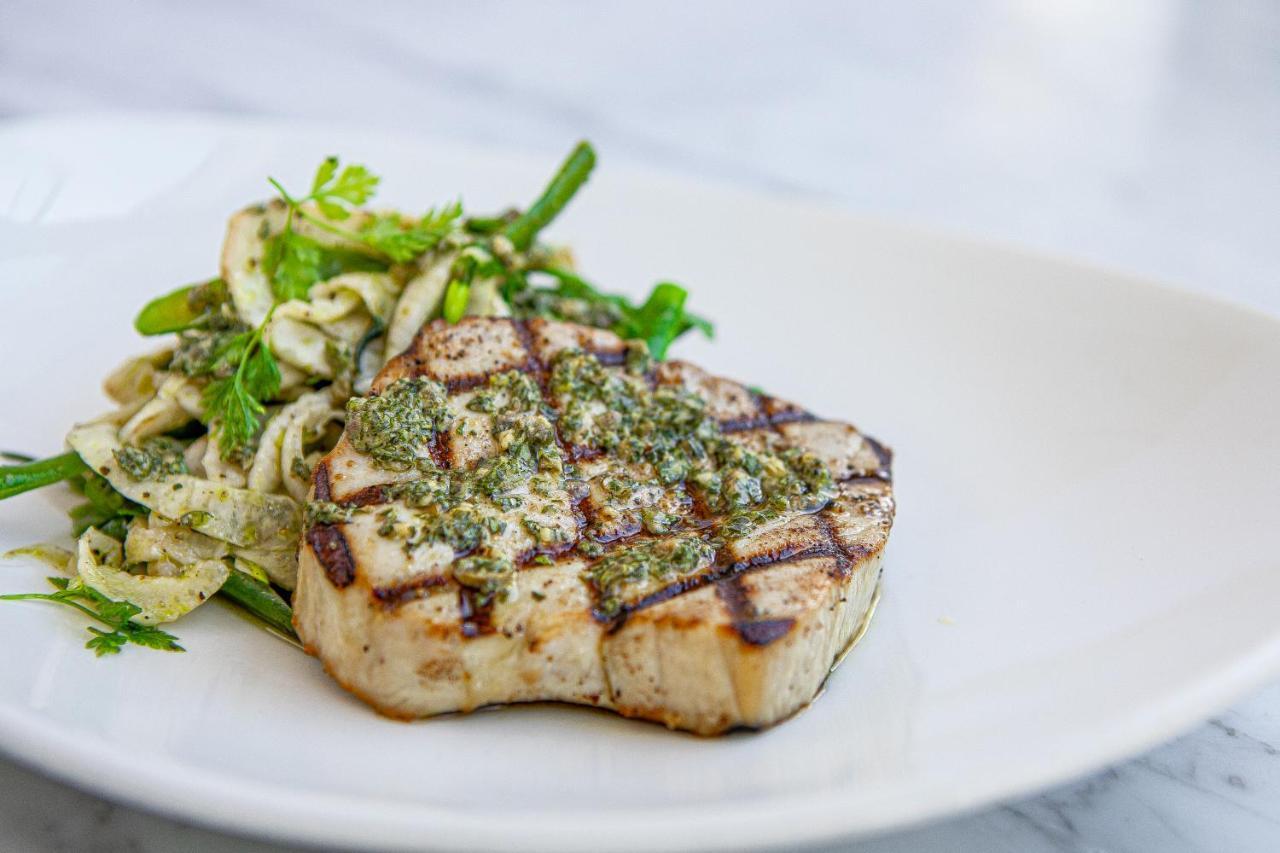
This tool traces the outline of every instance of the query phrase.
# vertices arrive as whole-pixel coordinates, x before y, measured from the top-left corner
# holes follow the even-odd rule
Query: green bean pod
[[[11,497],[17,494],[63,481],[86,471],[88,467],[74,451],[57,456],[24,464],[0,466],[0,500]]]
[[[517,250],[524,251],[532,245],[539,232],[558,215],[587,180],[596,162],[595,152],[589,143],[582,141],[575,147],[539,198],[522,214],[501,232],[509,239]]]
[[[134,321],[135,329],[140,333],[147,336],[177,332],[189,328],[200,320],[214,307],[228,300],[227,285],[219,278],[205,282],[186,286],[152,300],[140,312]]]
[[[291,638],[295,636],[292,621],[292,609],[269,585],[237,569],[233,569],[219,591],[271,627]]]

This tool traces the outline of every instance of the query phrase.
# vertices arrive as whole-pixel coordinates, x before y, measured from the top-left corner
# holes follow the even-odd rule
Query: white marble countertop
[[[605,156],[841,204],[858,211],[1073,256],[1280,312],[1280,5],[1252,2],[1009,2],[787,5],[702,2],[486,4],[261,2],[80,4],[62,0],[6,0],[0,12],[0,117],[56,110],[183,109],[301,116],[415,130],[455,140],[526,148],[556,156],[574,137],[589,136]],[[1271,686],[1167,746],[1059,789],[970,815],[840,848],[867,851],[1268,851],[1280,849],[1280,685]],[[0,851],[260,851],[285,849],[184,826],[101,801],[0,759]]]

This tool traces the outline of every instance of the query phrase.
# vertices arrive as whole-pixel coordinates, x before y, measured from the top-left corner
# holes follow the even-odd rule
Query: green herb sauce
[[[145,439],[140,445],[126,445],[114,451],[114,456],[121,469],[134,481],[154,480],[177,474],[186,474],[188,470],[184,457],[185,447],[178,440],[165,436],[156,436]]]
[[[395,381],[379,395],[352,399],[347,402],[347,434],[355,449],[367,454],[380,466],[393,471],[428,470],[435,468],[428,449],[436,433],[446,428],[450,417],[447,407],[447,392],[441,383],[423,378],[406,378]]]
[[[550,361],[548,387],[555,409],[545,409],[536,380],[516,370],[495,375],[468,401],[467,409],[492,416],[490,433],[498,452],[466,470],[441,470],[432,465],[426,447],[450,421],[444,387],[424,378],[399,380],[379,396],[351,401],[348,433],[354,446],[393,471],[419,470],[419,478],[385,488],[386,499],[407,505],[409,515],[390,507],[382,512],[379,534],[402,540],[407,551],[429,544],[445,544],[455,553],[454,577],[489,601],[506,596],[517,574],[510,556],[496,553],[494,538],[508,529],[501,515],[523,508],[514,520],[543,555],[572,541],[559,524],[552,493],[578,495],[588,490],[577,469],[566,464],[556,436],[585,451],[602,451],[616,463],[595,477],[598,518],[629,517],[628,529],[666,538],[617,547],[606,555],[605,545],[588,535],[577,543],[577,552],[594,560],[583,576],[599,592],[599,612],[608,619],[671,583],[690,578],[713,562],[717,548],[786,513],[817,511],[831,501],[837,491],[830,473],[818,457],[795,449],[752,450],[725,437],[702,398],[679,387],[650,388],[645,375],[652,365],[641,345],[628,354],[624,371],[606,369],[596,357],[579,351],[562,351]],[[691,498],[701,506],[705,517],[686,527]]]
[[[715,548],[703,539],[693,536],[683,536],[678,538],[650,541],[619,549],[594,563],[584,574],[600,594],[598,611],[606,617],[614,617],[628,604],[650,592],[655,592],[667,583],[691,576],[711,562],[715,555]]]

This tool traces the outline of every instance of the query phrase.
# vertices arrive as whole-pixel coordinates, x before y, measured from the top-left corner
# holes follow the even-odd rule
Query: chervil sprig
[[[450,230],[462,214],[460,201],[430,210],[416,220],[405,219],[398,213],[372,214],[355,230],[335,224],[349,219],[357,207],[366,203],[373,197],[380,179],[361,164],[351,164],[339,171],[339,158],[329,157],[317,168],[309,195],[294,197],[274,178],[268,179],[289,208],[284,231],[277,240],[283,247],[284,257],[288,258],[291,243],[300,242],[302,247],[294,251],[297,269],[314,268],[319,264],[317,244],[299,236],[292,228],[294,216],[300,217],[317,227],[355,244],[361,244],[397,263],[405,263],[434,247]],[[297,284],[306,278],[298,275],[298,269],[287,270],[291,293],[312,283]],[[323,216],[316,216],[303,206],[312,201]]]
[[[133,622],[132,618],[141,613],[141,609],[130,602],[113,600],[77,579],[49,577],[48,581],[56,590],[51,593],[33,593],[0,595],[0,600],[18,601],[25,600],[40,600],[61,604],[75,609],[107,626],[110,630],[104,631],[91,625],[88,629],[92,636],[84,645],[98,656],[119,653],[124,646],[129,643],[159,650],[179,652],[186,650],[178,643],[178,638],[158,628]]]
[[[358,231],[353,234],[354,238],[398,263],[405,263],[433,248],[447,235],[462,214],[461,202],[456,201],[437,209],[430,209],[415,221],[405,221],[399,214],[393,213],[371,215]]]
[[[264,401],[272,399],[280,391],[281,377],[279,367],[264,337],[264,333],[274,311],[274,305],[263,324],[254,330],[236,335],[229,340],[219,357],[236,367],[230,375],[212,381],[204,388],[203,401],[206,421],[218,421],[219,452],[224,458],[228,458],[250,444],[256,434],[265,411]]]

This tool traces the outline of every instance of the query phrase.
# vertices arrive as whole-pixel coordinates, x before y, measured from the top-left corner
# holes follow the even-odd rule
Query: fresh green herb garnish
[[[312,285],[346,272],[383,272],[389,268],[389,261],[355,248],[324,244],[293,229],[291,215],[287,220],[286,228],[279,234],[266,240],[263,261],[264,269],[269,271],[273,293],[277,300],[283,302],[292,299],[306,299]],[[297,215],[303,216],[310,221],[323,222],[300,210]]]
[[[461,203],[456,201],[437,209],[430,209],[415,221],[407,222],[397,213],[372,215],[355,234],[355,238],[398,263],[406,263],[436,246],[451,229],[462,213]]]
[[[356,208],[370,200],[380,179],[364,166],[355,163],[340,169],[337,157],[329,157],[317,168],[309,193],[300,197],[292,196],[275,178],[268,178],[288,207],[283,231],[268,240],[263,263],[276,301],[259,327],[220,335],[204,344],[203,360],[184,357],[178,365],[191,375],[215,376],[204,391],[205,421],[219,423],[219,450],[224,459],[244,453],[254,440],[266,411],[264,403],[279,394],[281,378],[279,366],[264,336],[276,306],[291,299],[306,299],[313,284],[350,269],[386,269],[375,257],[364,257],[352,250],[326,246],[294,229],[298,217],[355,245],[361,245],[396,262],[405,262],[435,246],[462,213],[458,202],[433,211],[410,223],[396,214],[372,215],[355,231],[333,224],[350,218]],[[313,202],[324,218],[316,216],[302,206]]]
[[[87,629],[93,635],[84,646],[94,651],[98,657],[119,652],[128,643],[166,651],[186,651],[178,643],[178,638],[156,627],[142,625],[130,620],[141,612],[141,608],[127,601],[115,601],[77,579],[49,577],[48,581],[56,590],[51,593],[33,593],[0,595],[0,600],[18,601],[25,600],[41,600],[67,605],[108,626],[109,632],[92,626]]]
[[[677,337],[692,329],[697,329],[710,339],[715,333],[710,322],[700,317],[685,313],[684,306],[687,296],[687,290],[675,284],[665,282],[657,284],[644,303],[625,312],[622,320],[613,330],[623,338],[644,340],[651,354],[657,360],[664,359],[668,348]]]
[[[355,210],[373,197],[380,179],[363,165],[353,164],[339,170],[339,158],[329,157],[317,168],[309,194],[301,197],[292,196],[275,178],[268,178],[288,207],[285,229],[273,241],[279,248],[281,267],[266,266],[277,271],[273,278],[278,298],[304,298],[311,284],[322,279],[316,271],[320,264],[320,245],[293,230],[293,219],[297,217],[352,244],[361,245],[397,263],[406,263],[434,247],[451,229],[462,213],[460,201],[429,210],[416,220],[406,220],[399,213],[371,214],[354,230],[334,224],[350,219]],[[302,206],[313,202],[323,217],[317,217]]]
[[[235,366],[230,375],[211,381],[203,391],[205,422],[218,421],[218,442],[220,454],[226,459],[243,452],[254,440],[266,411],[264,402],[274,397],[280,390],[281,376],[278,364],[264,338],[264,333],[271,316],[270,312],[262,325],[254,330],[237,334],[226,341],[217,356],[219,362]]]

